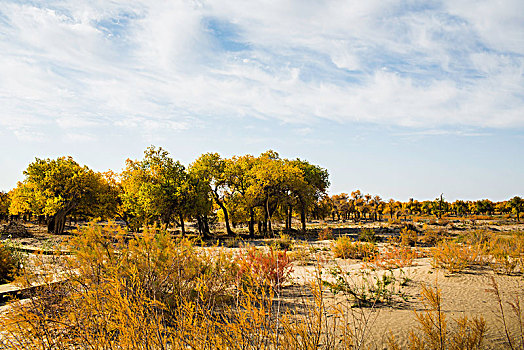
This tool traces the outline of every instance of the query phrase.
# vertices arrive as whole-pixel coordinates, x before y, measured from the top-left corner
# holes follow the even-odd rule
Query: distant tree
[[[433,204],[433,213],[440,219],[444,213],[445,214],[448,210],[448,204],[443,196],[443,194],[441,194],[439,198],[436,198]]]
[[[517,196],[516,196],[511,199],[510,199],[508,203],[511,208],[515,211],[517,221],[520,221],[520,212],[522,212],[524,208],[524,201],[521,197]]]
[[[47,159],[36,159],[24,172],[25,180],[19,183],[13,194],[10,209],[11,214],[29,213],[48,216],[48,231],[57,234],[63,234],[67,216],[75,210],[90,208],[89,212],[94,212],[95,208],[99,208],[105,204],[103,194],[106,188],[102,175],[91,170],[86,166],[81,166],[70,157],[60,157],[55,160]]]
[[[351,192],[352,202],[354,209],[355,207],[356,220],[359,220],[360,218],[364,213],[365,200],[364,199],[362,194],[360,190],[356,190]]]
[[[476,212],[479,213],[492,215],[494,208],[494,203],[487,199],[482,199],[484,200],[479,200],[475,202]]]
[[[384,209],[384,203],[379,195],[376,195],[372,198],[371,203],[372,210],[373,216],[373,221],[376,221],[378,218],[380,221],[382,213]]]
[[[468,206],[466,202],[461,200],[456,200],[453,204],[453,208],[456,214],[456,215],[463,216],[467,214],[468,210]]]
[[[326,194],[325,194],[315,203],[312,212],[314,218],[319,219],[325,220],[326,217],[330,216],[330,215],[333,210],[333,202],[332,202],[330,197]]]
[[[386,204],[385,207],[385,213],[387,213],[390,215],[390,219],[392,219],[396,211],[396,202],[394,199],[390,198]]]
[[[343,219],[348,219],[350,211],[349,202],[348,203],[349,198],[348,194],[344,193],[334,195],[330,197],[332,204],[333,209],[332,214],[333,219],[334,221],[336,215],[338,222],[343,216]]]
[[[9,210],[10,202],[11,202],[9,193],[4,192],[0,192],[0,221],[5,220],[7,220],[9,214]]]

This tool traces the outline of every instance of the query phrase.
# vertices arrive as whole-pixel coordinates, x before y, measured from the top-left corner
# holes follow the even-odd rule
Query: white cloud
[[[0,125],[10,125],[22,138],[44,126],[57,125],[65,129],[75,129],[117,126],[124,128],[141,128],[147,136],[157,130],[184,130],[211,123],[209,117],[274,119],[289,123],[307,124],[315,120],[357,121],[427,128],[445,127],[524,127],[524,10],[520,1],[507,1],[502,6],[491,2],[452,1],[425,7],[425,3],[414,3],[408,8],[398,1],[329,1],[325,3],[299,0],[268,3],[264,1],[159,1],[142,2],[66,1],[35,5],[7,1],[0,5],[0,85]],[[208,17],[226,25],[220,34],[205,26]],[[248,49],[237,51],[228,49],[228,40],[241,42]]]

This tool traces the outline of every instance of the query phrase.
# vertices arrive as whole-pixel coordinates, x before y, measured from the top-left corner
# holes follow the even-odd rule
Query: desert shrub
[[[200,292],[191,297],[177,295],[175,308],[152,297],[149,291],[148,281],[143,279],[142,272],[133,267],[123,279],[107,273],[102,284],[91,283],[80,285],[75,282],[57,285],[49,285],[39,291],[38,298],[31,298],[26,302],[15,302],[8,313],[0,321],[0,347],[32,350],[41,349],[200,349],[319,349],[325,344],[340,344],[330,348],[349,349],[348,344],[362,344],[364,340],[364,331],[361,338],[355,339],[346,319],[334,308],[324,302],[324,288],[319,281],[320,272],[311,284],[312,301],[300,305],[301,311],[281,309],[280,301],[275,301],[273,288],[262,288],[255,283],[240,285],[234,302],[221,305],[219,310],[207,302],[206,292]],[[107,261],[98,261],[90,267],[95,270],[99,268],[117,272],[121,263],[126,263],[117,256],[106,254]],[[89,249],[94,251],[100,248],[113,252],[113,245],[120,247],[119,241],[101,247],[98,243],[89,245]],[[355,328],[367,329],[369,325],[358,323]],[[200,285],[207,281],[197,278],[195,282]],[[77,274],[78,281],[87,282],[81,278],[82,274]]]
[[[376,269],[393,269],[406,267],[414,265],[414,259],[416,259],[418,255],[415,249],[405,246],[401,246],[390,244],[386,246],[376,254],[369,257],[366,261],[366,267]]]
[[[271,245],[277,250],[291,250],[293,247],[293,241],[289,235],[287,234],[281,234],[280,237],[272,241]]]
[[[465,233],[461,235],[457,238],[457,241],[465,243],[472,245],[483,245],[487,244],[494,239],[494,234],[492,231],[484,229],[477,229],[473,230],[469,230]]]
[[[418,242],[419,242],[427,246],[433,246],[444,239],[445,239],[446,235],[446,231],[444,229],[440,228],[435,229],[431,228],[428,227],[428,225],[424,225],[422,231],[422,235],[418,237]]]
[[[361,307],[371,307],[380,304],[390,304],[394,299],[394,297],[405,297],[401,290],[402,285],[395,276],[392,271],[386,271],[380,272],[363,269],[356,272],[352,271],[344,271],[339,265],[330,270],[332,280],[323,280],[323,284],[330,289],[331,292],[335,294],[341,293],[352,300],[354,306]]]
[[[405,227],[401,230],[400,234],[401,240],[401,244],[407,246],[415,246],[418,240],[418,234],[416,230],[408,228],[409,227]]]
[[[69,246],[72,256],[63,261],[62,282],[44,284],[27,303],[16,303],[0,328],[4,329],[12,335],[0,341],[12,341],[10,348],[38,349],[104,348],[159,349],[176,342],[172,338],[170,325],[182,322],[178,317],[186,317],[178,311],[187,304],[212,314],[230,303],[235,297],[234,287],[238,270],[238,266],[232,256],[220,250],[200,251],[187,239],[175,240],[166,231],[157,228],[147,229],[140,235],[130,235],[119,227],[91,224],[76,235]],[[39,275],[27,275],[24,280],[29,284],[36,282]]]
[[[360,242],[352,242],[350,238],[346,236],[341,236],[333,243],[332,248],[335,257],[340,258],[347,259],[351,258],[356,259],[361,259],[369,257],[377,253],[377,248],[374,244],[370,243]]]
[[[361,230],[359,234],[359,241],[372,243],[376,243],[379,239],[379,237],[378,237],[373,229],[371,229],[365,228]]]
[[[432,349],[447,350],[445,349],[455,350],[462,349],[466,350],[481,349],[487,330],[486,322],[481,316],[470,318],[463,316],[455,320],[453,324],[449,324],[442,310],[442,301],[441,292],[438,287],[432,288],[422,284],[421,297],[427,309],[422,312],[415,311],[415,316],[418,323],[418,333],[412,330],[409,335],[409,349],[419,350]],[[389,348],[394,349],[400,349],[394,338],[390,335],[389,344]]]
[[[14,247],[8,243],[0,242],[0,284],[7,283],[13,281],[16,275],[20,273],[23,265],[23,258],[20,252],[15,251]]]
[[[314,263],[314,261],[311,261],[311,255],[316,253],[315,248],[310,246],[311,247],[306,247],[302,246],[300,247],[295,249],[289,252],[287,252],[287,255],[291,261],[295,264],[302,265],[309,265]]]
[[[461,272],[472,266],[483,262],[483,248],[478,245],[474,246],[466,245],[450,241],[443,241],[434,248],[432,250],[433,263],[435,267],[444,268],[448,270],[451,273]]]
[[[326,227],[318,233],[318,240],[330,240],[334,238],[334,236],[332,228]]]
[[[489,263],[495,272],[509,275],[524,272],[524,237],[517,235],[504,237],[502,236],[494,237],[487,243],[487,252],[489,255]]]
[[[268,252],[254,247],[250,247],[239,254],[236,259],[236,263],[239,265],[238,280],[241,284],[268,286],[275,288],[279,288],[288,281],[293,270],[291,263],[292,262],[286,251],[277,251],[271,247]]]

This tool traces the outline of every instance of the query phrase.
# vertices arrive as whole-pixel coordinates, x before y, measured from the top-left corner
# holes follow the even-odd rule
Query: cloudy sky
[[[384,197],[432,199],[443,193],[447,199],[506,199],[514,195],[524,195],[524,0],[374,1],[269,0],[261,1],[150,0],[138,1],[84,0],[18,1],[0,0],[0,190],[8,190],[23,178],[23,171],[33,159],[69,155],[96,170],[121,170],[126,158],[140,158],[144,149],[151,144],[161,146],[186,165],[204,152],[215,151],[227,156],[276,150],[284,157],[306,159],[330,170],[332,194],[357,189]]]

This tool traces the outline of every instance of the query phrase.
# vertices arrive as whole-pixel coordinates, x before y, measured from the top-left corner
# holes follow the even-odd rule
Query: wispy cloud
[[[320,2],[292,0],[269,3],[261,1],[121,1],[101,2],[64,0],[43,2],[3,1],[0,5],[0,125],[10,127],[22,139],[44,127],[58,126],[64,129],[108,127],[141,128],[146,136],[159,129],[184,130],[212,123],[218,118],[260,118],[304,125],[303,131],[313,122],[324,120],[373,123],[432,129],[438,128],[487,127],[503,128],[524,127],[524,6],[522,1],[445,1],[433,3],[388,1],[337,1]]]

